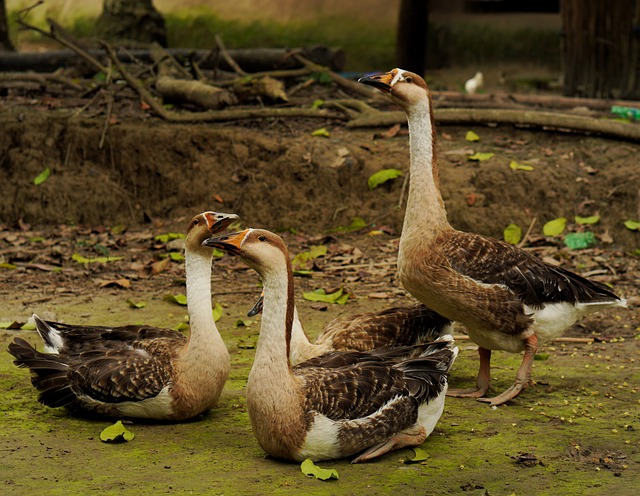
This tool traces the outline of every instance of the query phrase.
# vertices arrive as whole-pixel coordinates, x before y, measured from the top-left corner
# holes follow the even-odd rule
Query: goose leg
[[[366,451],[352,461],[352,463],[357,463],[369,460],[384,454],[393,450],[396,450],[408,446],[416,446],[421,444],[426,440],[427,436],[425,428],[421,426],[418,428],[409,430],[409,429],[399,432],[389,439],[371,447]]]
[[[488,403],[492,406],[496,405],[500,405],[516,397],[527,387],[531,385],[532,381],[532,367],[535,354],[538,348],[538,340],[535,334],[525,339],[525,351],[522,363],[518,370],[514,384],[508,389],[499,395],[493,398],[478,398],[479,401]]]
[[[491,387],[490,368],[491,350],[480,347],[478,348],[480,360],[479,370],[476,383],[477,384],[476,388],[464,389],[449,389],[446,396],[459,397],[463,397],[480,398],[484,396]]]

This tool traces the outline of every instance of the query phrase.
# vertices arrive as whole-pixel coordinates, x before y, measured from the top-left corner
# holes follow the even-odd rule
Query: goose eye
[[[266,241],[267,238],[263,235],[262,235],[258,237],[258,240],[261,241]]]
[[[409,76],[410,77],[406,77],[405,81],[408,83],[412,83],[413,82],[413,78]]]

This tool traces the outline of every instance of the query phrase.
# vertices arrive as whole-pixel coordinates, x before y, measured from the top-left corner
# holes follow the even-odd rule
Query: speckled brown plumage
[[[211,235],[225,229],[238,216],[205,212],[193,218],[188,228],[185,243],[185,264],[187,271],[187,294],[191,327],[189,339],[176,330],[133,325],[114,327],[74,325],[43,321],[34,315],[36,327],[45,345],[46,352],[39,352],[27,341],[17,338],[9,346],[9,351],[15,358],[14,364],[31,369],[32,383],[40,392],[39,401],[54,408],[64,406],[106,416],[180,420],[192,417],[214,406],[219,396],[229,371],[229,356],[211,315],[210,282],[212,250],[201,243]]]
[[[567,270],[549,265],[520,249],[503,242],[475,234],[456,231],[449,223],[439,187],[432,105],[427,85],[420,76],[400,69],[395,69],[387,73],[363,78],[361,82],[376,87],[406,111],[410,130],[411,180],[398,257],[398,279],[411,294],[428,307],[446,317],[464,324],[471,338],[479,345],[480,367],[476,388],[468,391],[454,391],[454,395],[481,398],[490,388],[490,356],[492,348],[525,353],[514,383],[508,390],[494,398],[480,400],[496,406],[512,399],[531,383],[531,369],[539,339],[553,339],[585,313],[610,306],[625,306],[626,302],[602,284],[590,281]]]
[[[287,249],[282,240],[275,234],[260,229],[249,229],[235,234],[212,238],[204,243],[238,255],[261,275],[264,287],[264,310],[256,354],[247,385],[247,407],[253,430],[261,447],[273,457],[299,461],[308,458],[318,460],[345,457],[364,451],[355,461],[363,461],[404,446],[421,444],[432,431],[442,412],[448,372],[457,354],[457,348],[452,348],[452,336],[443,336],[440,341],[407,347],[388,347],[368,352],[330,352],[291,367],[289,353],[294,314],[293,281]]]

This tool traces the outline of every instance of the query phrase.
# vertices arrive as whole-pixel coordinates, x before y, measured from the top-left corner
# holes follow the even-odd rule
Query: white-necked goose
[[[432,431],[442,412],[447,385],[447,373],[457,353],[457,348],[452,348],[452,337],[447,335],[437,342],[410,347],[387,348],[368,352],[331,352],[292,367],[290,363],[291,334],[294,316],[294,290],[292,272],[287,249],[281,238],[265,230],[249,229],[238,233],[211,238],[204,243],[238,255],[262,277],[264,291],[264,306],[260,333],[254,361],[247,383],[247,407],[254,433],[263,450],[277,458],[298,461],[308,458],[319,460],[347,457],[364,451],[354,462],[364,461],[401,447],[421,444]]]
[[[294,312],[294,320],[292,329],[290,358],[292,365],[294,365],[331,351],[367,351],[388,346],[410,346],[435,340],[439,337],[453,332],[453,322],[419,303],[405,307],[391,307],[378,312],[369,312],[332,320],[326,325],[313,343],[305,332],[296,308]],[[249,313],[250,317],[262,311],[262,295]]]
[[[53,407],[67,407],[104,416],[172,420],[188,419],[208,410],[216,405],[230,370],[230,356],[214,322],[211,301],[211,268],[213,249],[202,245],[203,240],[223,230],[238,217],[232,214],[205,212],[194,217],[189,224],[185,241],[186,290],[190,323],[189,339],[176,330],[133,325],[114,327],[71,325],[43,321],[34,315],[37,330],[45,344],[45,353],[39,352],[23,339],[17,338],[9,346],[9,352],[15,357],[14,364],[31,369],[33,385],[40,390],[39,400],[44,404]]]
[[[427,306],[446,317],[464,324],[471,339],[479,345],[480,365],[476,390],[450,391],[450,395],[482,398],[490,387],[490,350],[524,351],[523,361],[517,373],[515,383],[506,391],[494,398],[480,399],[493,405],[501,404],[517,396],[531,381],[532,362],[540,339],[554,339],[586,313],[608,307],[626,305],[626,301],[619,298],[604,284],[588,280],[565,269],[547,264],[523,250],[498,240],[453,229],[448,221],[443,200],[440,192],[435,150],[436,139],[430,93],[424,80],[418,75],[399,69],[387,73],[363,78],[360,82],[376,87],[392,101],[402,107],[407,114],[410,134],[410,186],[398,256],[398,278],[406,290]]]

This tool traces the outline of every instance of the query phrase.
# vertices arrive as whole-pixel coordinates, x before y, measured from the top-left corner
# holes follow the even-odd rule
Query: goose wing
[[[620,300],[607,286],[598,282],[588,280],[568,270],[548,264],[527,252],[499,240],[462,232],[456,232],[440,243],[440,249],[454,270],[481,283],[505,286],[524,303],[534,308],[541,308],[545,303],[562,302],[574,303],[581,302],[602,302]]]
[[[427,341],[431,341],[442,335],[451,323],[450,320],[429,309],[423,303],[407,307],[394,307],[378,312],[371,312],[353,316],[346,319],[336,319],[325,326],[323,332],[315,342],[319,345],[329,341],[334,350],[349,350],[366,351],[386,346],[405,346]]]

